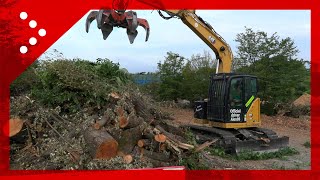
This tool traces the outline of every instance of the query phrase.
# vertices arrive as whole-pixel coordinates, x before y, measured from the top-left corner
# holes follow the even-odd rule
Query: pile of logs
[[[94,159],[102,159],[109,160],[114,157],[119,156],[123,158],[123,162],[129,164],[134,162],[143,161],[150,163],[155,167],[175,165],[181,157],[186,155],[190,152],[195,152],[200,151],[206,147],[210,146],[213,142],[208,142],[196,147],[190,144],[185,138],[185,134],[184,130],[170,123],[170,117],[166,117],[141,95],[132,92],[128,93],[127,92],[122,94],[114,93],[109,94],[110,102],[102,111],[102,115],[92,114],[97,116],[74,125],[83,129],[82,134],[85,141],[84,147],[86,148],[84,152],[89,154]],[[32,128],[29,121],[23,120],[19,118],[11,118],[7,127],[6,132],[10,128],[8,135],[10,139],[20,143],[32,142],[31,132]],[[45,125],[53,130],[61,140],[69,142],[66,135],[61,135],[52,125],[48,120],[44,119]],[[60,122],[62,118],[58,114],[51,112],[50,117],[56,122]]]
[[[179,155],[185,151],[191,150],[195,148],[193,145],[188,144],[184,136],[184,132],[179,128],[168,124],[164,121],[156,117],[160,117],[152,113],[152,108],[147,105],[141,97],[134,96],[129,94],[125,94],[121,96],[116,93],[111,93],[110,95],[112,104],[107,109],[101,119],[96,119],[84,132],[84,137],[88,151],[89,151],[93,159],[110,159],[116,156],[119,156],[123,157],[125,163],[130,163],[136,160],[146,160],[156,166],[160,166],[176,160]]]

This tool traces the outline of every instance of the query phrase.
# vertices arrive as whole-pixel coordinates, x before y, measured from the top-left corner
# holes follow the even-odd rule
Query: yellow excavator
[[[217,61],[216,73],[211,75],[208,96],[204,101],[196,101],[194,109],[194,119],[193,123],[185,126],[191,129],[194,133],[196,138],[200,143],[206,141],[214,139],[218,139],[216,145],[224,148],[227,153],[238,153],[245,150],[254,151],[273,151],[288,146],[289,142],[289,137],[285,136],[280,137],[273,131],[269,129],[260,128],[261,124],[260,109],[260,100],[257,96],[258,88],[257,77],[249,75],[231,73],[231,66],[233,59],[233,55],[230,47],[226,42],[213,28],[210,24],[197,15],[194,10],[158,10],[159,15],[166,20],[173,18],[179,18],[186,25],[210,47],[216,55]],[[86,31],[89,32],[89,27],[91,22],[96,19],[98,28],[101,29],[104,41],[108,37],[114,27],[119,27],[126,28],[130,43],[133,43],[138,33],[136,28],[141,25],[146,31],[146,41],[148,40],[150,32],[150,28],[147,20],[139,18],[137,18],[137,13],[133,11],[117,10],[110,10],[91,11],[87,18],[86,25]],[[167,13],[166,17],[163,13]]]

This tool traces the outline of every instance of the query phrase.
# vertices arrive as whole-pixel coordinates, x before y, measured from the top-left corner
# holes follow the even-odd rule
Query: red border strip
[[[177,0],[164,0],[160,1],[152,0],[133,0],[128,8],[133,9],[155,9],[159,8],[168,9],[182,8],[199,9],[261,9],[265,10],[270,9],[307,9],[312,10],[312,62],[311,66],[312,72],[312,115],[311,119],[312,123],[312,170],[308,171],[214,171],[185,171],[167,171],[159,170],[147,171],[78,171],[57,171],[60,173],[49,171],[10,171],[9,168],[8,140],[1,131],[4,127],[4,123],[9,120],[9,84],[22,72],[38,57],[44,52],[55,42],[87,12],[91,9],[110,8],[112,0],[101,0],[89,1],[79,0],[67,1],[63,0],[47,1],[33,0],[32,3],[28,0],[4,0],[0,2],[0,24],[1,28],[0,33],[0,64],[0,146],[0,174],[7,175],[11,175],[18,178],[22,175],[31,174],[41,174],[41,176],[37,175],[27,176],[33,179],[52,177],[58,178],[62,177],[71,178],[75,175],[80,176],[85,178],[93,176],[100,178],[143,178],[163,179],[168,177],[178,179],[201,178],[208,179],[208,177],[223,178],[269,179],[274,178],[292,178],[296,179],[309,178],[319,179],[320,158],[319,130],[320,120],[319,116],[320,90],[319,86],[320,80],[316,78],[320,75],[319,36],[320,28],[316,22],[320,22],[319,0],[297,1],[284,0],[282,1],[277,0],[261,1],[257,4],[257,0],[231,1]],[[19,49],[22,44],[28,44],[28,39],[33,36],[39,39],[38,44],[30,48],[28,53],[24,55],[19,54]],[[29,28],[28,21],[31,19],[37,20],[38,26],[34,29]],[[19,18],[19,14],[23,11],[27,12],[30,19],[23,21]],[[39,28],[45,28],[48,34],[43,38],[37,35]]]

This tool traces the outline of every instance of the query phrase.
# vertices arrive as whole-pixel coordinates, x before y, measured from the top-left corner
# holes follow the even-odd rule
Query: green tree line
[[[276,33],[269,35],[265,32],[245,27],[245,31],[237,35],[235,40],[238,44],[234,60],[232,64],[232,72],[237,73],[254,75],[258,77],[259,96],[264,103],[270,105],[272,109],[280,104],[288,103],[305,93],[310,93],[310,68],[308,68],[309,61],[297,58],[299,51],[294,42],[290,37],[282,38]],[[208,52],[191,56],[190,58],[186,58],[176,53],[168,52],[163,61],[158,63],[158,73],[162,82],[148,85],[148,90],[159,100],[175,100],[179,98],[183,98],[192,101],[207,98],[210,74],[215,73],[215,61]]]

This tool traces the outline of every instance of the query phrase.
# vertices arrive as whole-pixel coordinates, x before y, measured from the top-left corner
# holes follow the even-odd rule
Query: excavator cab
[[[186,126],[197,132],[198,132],[197,137],[206,137],[207,139],[218,138],[220,139],[219,146],[221,146],[228,152],[233,153],[237,153],[244,150],[259,151],[272,151],[288,146],[289,138],[285,136],[281,137],[277,136],[276,133],[269,129],[259,128],[261,124],[260,117],[260,100],[257,96],[258,88],[256,76],[228,73],[220,73],[211,75],[211,80],[209,88],[209,94],[207,101],[196,101],[194,111],[194,124]]]
[[[257,97],[257,77],[248,75],[233,74],[227,73],[229,74],[224,73],[222,74],[213,74],[211,77],[211,82],[209,88],[209,95],[207,105],[207,118],[209,121],[216,122],[215,125],[218,127],[233,128],[241,128],[240,122],[245,124],[244,128],[248,127],[247,121],[253,119],[251,120],[258,123],[251,123],[251,127],[260,126],[260,117],[254,114],[260,114],[260,111],[253,114],[248,114],[250,108],[252,103],[259,100]],[[259,104],[256,104],[256,110],[259,111]]]
[[[260,114],[260,100],[257,96],[258,89],[257,84],[257,77],[249,75],[234,74],[228,73],[220,73],[218,74],[212,74],[209,89],[209,94],[207,101],[197,101],[194,111],[195,112],[194,117],[200,119],[204,119],[209,120],[210,124],[216,127],[227,128],[247,128],[248,126],[248,120],[250,124],[249,127],[256,127],[260,125],[260,116],[257,114]],[[250,111],[251,105],[255,102],[254,108],[255,110],[254,112]]]

